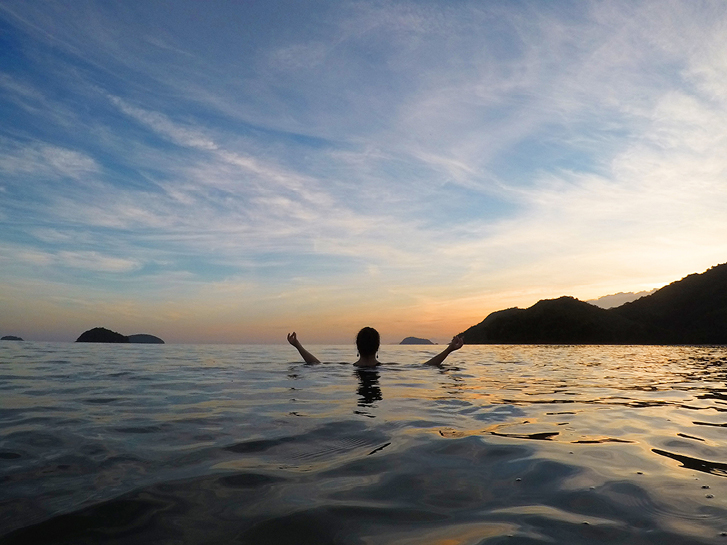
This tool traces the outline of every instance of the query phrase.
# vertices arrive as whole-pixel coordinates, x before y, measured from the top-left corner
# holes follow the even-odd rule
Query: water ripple
[[[441,369],[421,366],[437,349],[422,347],[381,347],[388,363],[373,372],[357,373],[350,365],[291,363],[290,347],[172,346],[159,347],[24,343],[3,350],[0,377],[0,542],[5,543],[359,543],[673,543],[722,543],[727,531],[727,422],[727,347],[687,347],[467,346],[450,357],[450,364]],[[316,353],[336,363],[352,355],[348,347],[321,347]]]

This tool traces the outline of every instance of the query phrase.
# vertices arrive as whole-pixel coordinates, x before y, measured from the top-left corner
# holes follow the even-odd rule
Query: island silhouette
[[[691,274],[658,290],[652,294],[614,308],[604,309],[568,296],[540,301],[527,309],[513,308],[493,312],[482,321],[461,333],[467,344],[723,344],[727,344],[727,263],[715,266],[700,274]]]
[[[435,344],[431,340],[423,338],[414,337],[410,336],[403,339],[399,344],[402,345],[431,345]]]
[[[97,327],[86,331],[77,338],[76,342],[120,343],[135,343],[158,344],[164,344],[164,341],[158,337],[147,334],[137,334],[126,336],[103,327]]]

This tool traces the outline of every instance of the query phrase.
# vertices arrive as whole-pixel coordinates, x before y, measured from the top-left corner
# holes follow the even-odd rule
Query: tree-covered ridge
[[[466,343],[473,344],[727,344],[727,264],[720,264],[701,274],[693,274],[670,284],[650,295],[614,308],[606,310],[570,297],[542,300],[527,309],[513,308],[492,313],[480,323],[462,333]]]

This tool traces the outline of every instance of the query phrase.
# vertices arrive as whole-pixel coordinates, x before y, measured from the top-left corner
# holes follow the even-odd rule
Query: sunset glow
[[[35,2],[0,0],[0,331],[30,340],[71,341],[88,328],[103,326],[125,334],[150,333],[176,343],[281,343],[293,329],[308,343],[350,343],[361,325],[378,327],[386,344],[413,335],[443,342],[498,309],[530,306],[540,299],[569,295],[585,300],[618,292],[650,290],[727,260],[727,11],[723,2],[442,2],[155,2]]]

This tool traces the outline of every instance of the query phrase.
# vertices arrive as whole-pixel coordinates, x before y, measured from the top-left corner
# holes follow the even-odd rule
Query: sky
[[[727,260],[727,8],[719,1],[302,1],[0,1],[0,334],[41,341],[70,341],[97,325],[127,334],[150,333],[174,343],[279,343],[294,329],[304,343],[351,343],[362,325],[377,327],[385,344],[413,335],[443,342],[495,311],[568,294],[586,300],[614,293],[651,290]]]

